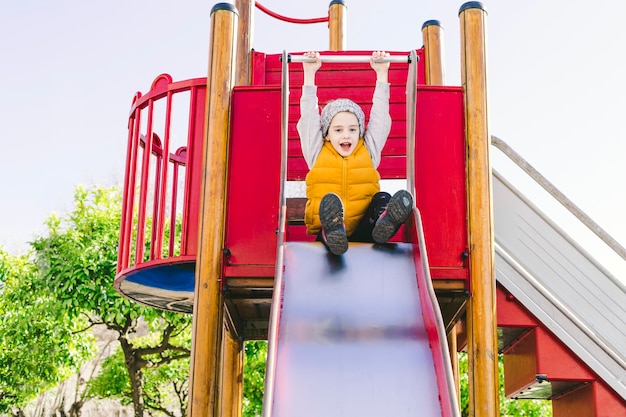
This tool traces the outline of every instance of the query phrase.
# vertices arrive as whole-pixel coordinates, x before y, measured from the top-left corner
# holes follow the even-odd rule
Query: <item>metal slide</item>
[[[412,217],[418,242],[383,245],[351,243],[348,252],[340,257],[329,256],[322,243],[284,242],[286,219],[285,187],[287,166],[289,109],[288,102],[289,86],[288,63],[292,58],[284,51],[282,57],[281,184],[276,275],[270,321],[263,410],[263,417],[353,417],[422,416],[459,417],[459,412],[443,321],[431,283],[419,211],[415,209]],[[415,125],[417,58],[415,51],[410,51],[407,79],[407,138],[415,138]],[[344,57],[339,58],[347,62],[368,62],[370,56]],[[412,158],[407,158],[407,172],[414,173]],[[414,180],[411,174],[407,180],[408,190],[414,190]],[[407,153],[413,155],[413,140],[407,140]],[[400,57],[389,57],[389,61],[407,59]]]
[[[496,279],[551,331],[622,397],[626,399],[626,292],[624,284],[614,277],[534,205],[499,174],[494,171],[493,183],[496,253]]]
[[[284,246],[282,287],[276,288],[273,307],[280,310],[272,316],[274,331],[270,330],[264,411],[264,417],[349,416],[458,416],[450,396],[455,396],[450,372],[441,372],[441,363],[449,363],[445,334],[435,346],[431,334],[439,331],[423,311],[434,311],[431,299],[419,294],[418,282],[423,262],[410,243],[382,245],[351,243],[348,252],[341,257],[330,257],[321,243],[288,242]]]

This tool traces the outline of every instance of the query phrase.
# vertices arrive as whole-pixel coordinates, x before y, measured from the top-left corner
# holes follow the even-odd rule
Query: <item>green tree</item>
[[[0,336],[0,405],[0,413],[6,413],[12,410],[21,410],[25,404],[43,391],[55,386],[78,370],[95,351],[94,338],[79,334],[86,326],[86,321],[81,316],[71,320],[56,299],[49,294],[37,269],[27,256],[12,256],[0,248]]]
[[[146,408],[152,412],[158,412],[167,416],[186,415],[188,399],[188,381],[190,366],[189,358],[174,361],[158,367],[146,368],[143,373],[144,395],[144,403]],[[101,398],[116,399],[123,405],[129,405],[131,401],[131,386],[126,367],[123,351],[118,348],[114,353],[106,358],[102,366],[102,371],[94,378],[87,382],[87,388],[88,396],[92,398]]]
[[[189,391],[188,387],[190,367],[190,358],[184,358],[159,367],[147,369],[145,373],[145,390],[146,406],[152,410],[160,412],[170,417],[187,415],[187,410]],[[163,406],[167,404],[171,405],[168,408]]]
[[[104,325],[108,329],[117,332],[130,387],[130,394],[136,417],[142,417],[147,404],[144,377],[147,369],[160,367],[190,356],[190,338],[182,336],[190,326],[192,317],[183,314],[168,312],[135,303],[117,293],[113,287],[116,272],[121,208],[121,195],[117,187],[103,188],[94,187],[90,189],[79,187],[75,193],[75,208],[63,218],[51,216],[46,223],[48,229],[46,235],[35,240],[32,245],[48,291],[63,307],[70,320],[85,319],[89,326]],[[147,338],[139,337],[144,328],[151,336]]]
[[[243,417],[253,417],[260,416],[262,411],[265,374],[265,368],[267,353],[267,341],[246,341],[244,347],[245,351],[243,399]]]

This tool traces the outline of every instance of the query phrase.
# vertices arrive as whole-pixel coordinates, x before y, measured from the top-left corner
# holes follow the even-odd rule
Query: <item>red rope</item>
[[[255,1],[255,6],[262,11],[270,16],[280,20],[292,23],[301,24],[310,24],[315,23],[328,22],[329,18],[325,17],[309,19],[302,19],[286,17],[276,13],[270,10],[261,4],[257,1]]]

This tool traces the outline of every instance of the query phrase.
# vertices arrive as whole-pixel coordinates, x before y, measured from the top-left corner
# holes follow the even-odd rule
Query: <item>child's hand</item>
[[[386,58],[390,56],[390,54],[384,51],[374,51],[370,60],[370,64],[372,68],[376,72],[377,76],[377,81],[382,82],[388,82],[388,72],[390,64],[389,62],[376,62],[377,59],[381,59]]]
[[[319,52],[315,52],[311,51],[304,54],[304,57],[310,58],[314,58],[316,62],[302,62],[304,74],[304,85],[315,85],[315,75],[317,71],[322,65],[321,58]]]

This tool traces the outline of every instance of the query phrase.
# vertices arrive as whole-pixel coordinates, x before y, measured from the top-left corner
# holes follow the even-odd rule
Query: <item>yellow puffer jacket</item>
[[[321,229],[319,214],[319,207],[322,197],[329,192],[334,192],[340,197],[344,205],[344,221],[348,237],[353,233],[375,194],[380,191],[380,175],[374,167],[368,150],[364,145],[364,140],[360,139],[352,154],[344,158],[335,151],[330,142],[325,141],[321,151],[313,167],[306,176],[306,187],[307,201],[305,211],[305,222],[308,234],[317,234]]]

